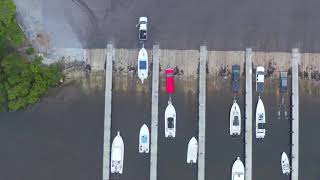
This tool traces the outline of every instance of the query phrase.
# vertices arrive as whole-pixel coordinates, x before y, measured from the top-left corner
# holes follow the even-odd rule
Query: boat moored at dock
[[[234,163],[232,167],[232,169],[231,180],[244,180],[244,166],[241,160],[240,161],[240,157],[237,157],[237,159]]]
[[[281,161],[282,173],[286,175],[289,175],[291,170],[290,171],[290,166],[289,159],[286,153],[284,151],[281,156]]]
[[[139,135],[139,153],[149,153],[150,136],[149,131],[149,130],[146,124],[145,124],[141,127]]]
[[[165,114],[165,137],[167,138],[169,137],[174,138],[176,134],[176,112],[174,106],[173,106],[171,101],[168,101],[168,106],[166,107]]]
[[[122,137],[121,138],[120,133],[118,130],[117,135],[114,139],[112,143],[111,152],[111,173],[122,174],[123,170],[124,151],[124,145]]]
[[[234,100],[233,104],[230,110],[230,135],[240,135],[241,131],[241,112],[239,106],[235,100]]]
[[[146,49],[143,47],[142,47],[139,52],[138,59],[138,76],[142,83],[143,83],[146,78],[147,80],[148,74],[148,55]]]
[[[196,163],[197,161],[198,147],[198,143],[195,137],[192,137],[189,142],[188,144],[187,155],[187,163],[192,164],[192,163]]]
[[[256,109],[256,138],[261,139],[265,137],[265,131],[266,133],[265,124],[266,123],[265,116],[265,108],[263,103],[259,95],[259,98]]]

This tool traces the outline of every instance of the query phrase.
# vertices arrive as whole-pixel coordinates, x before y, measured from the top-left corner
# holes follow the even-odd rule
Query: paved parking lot
[[[149,39],[146,45],[150,48],[152,43],[160,43],[161,47],[165,48],[184,49],[198,49],[200,45],[207,44],[210,49],[225,50],[230,50],[243,49],[250,46],[257,50],[276,51],[287,51],[294,47],[298,47],[305,51],[311,52],[320,51],[320,37],[318,33],[320,29],[320,22],[315,20],[320,14],[319,8],[320,2],[315,0],[284,0],[280,1],[276,0],[200,0],[123,0],[72,0],[68,1],[60,0],[52,1],[48,0],[44,0],[44,20],[48,25],[49,29],[55,28],[50,23],[51,20],[60,23],[53,23],[62,27],[61,23],[67,23],[71,28],[70,32],[75,33],[77,38],[85,45],[93,47],[104,46],[106,41],[113,40],[117,47],[132,48],[138,47],[136,24],[139,16],[147,16],[149,19]],[[54,36],[65,42],[64,31],[60,31],[51,33],[59,33],[60,37]],[[65,46],[57,41],[59,46]]]

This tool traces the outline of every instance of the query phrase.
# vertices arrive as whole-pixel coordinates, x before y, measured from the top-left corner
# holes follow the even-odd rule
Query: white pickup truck
[[[147,17],[140,17],[139,19],[139,23],[136,25],[139,26],[139,39],[140,41],[144,41],[147,40]]]

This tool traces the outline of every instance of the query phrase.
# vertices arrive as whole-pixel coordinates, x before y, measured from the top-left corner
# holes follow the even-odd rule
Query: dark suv
[[[240,65],[236,64],[232,66],[232,90],[234,93],[238,93],[240,89]]]

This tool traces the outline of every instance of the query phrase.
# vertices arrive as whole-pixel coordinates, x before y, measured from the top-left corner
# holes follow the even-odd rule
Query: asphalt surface
[[[294,47],[300,48],[302,52],[320,52],[320,38],[318,34],[320,27],[320,22],[316,20],[320,15],[320,2],[316,0],[265,0],[200,0],[129,0],[58,0],[54,1],[44,0],[43,7],[43,20],[46,24],[46,29],[51,32],[52,42],[59,47],[72,47],[72,38],[77,38],[83,46],[92,48],[105,47],[106,42],[111,41],[119,48],[139,48],[138,35],[136,25],[140,16],[147,16],[149,20],[149,37],[145,47],[150,47],[155,43],[159,43],[162,48],[177,49],[199,49],[199,45],[207,45],[208,49],[223,50],[242,50],[248,47],[252,47],[256,50],[273,51],[289,51]]]

